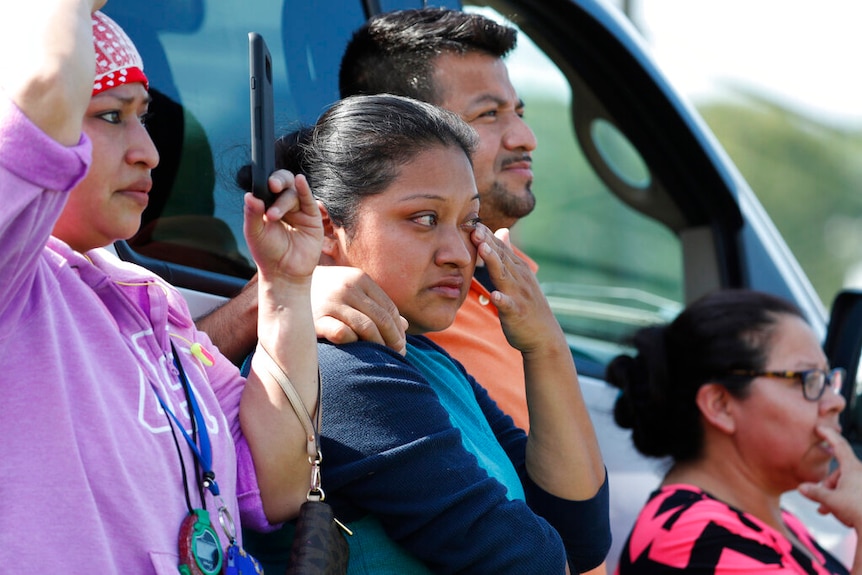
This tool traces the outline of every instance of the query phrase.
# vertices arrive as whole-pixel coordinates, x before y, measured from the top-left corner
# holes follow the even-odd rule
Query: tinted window
[[[337,69],[341,54],[350,34],[366,19],[361,2],[315,3],[272,0],[207,2],[203,0],[129,0],[107,4],[105,11],[123,26],[141,51],[153,96],[149,128],[161,154],[160,166],[153,171],[154,186],[139,234],[128,243],[140,254],[247,279],[255,272],[242,238],[242,196],[234,182],[236,171],[249,159],[248,31],[262,33],[273,56],[277,134],[294,128],[301,122],[310,123],[337,98]]]
[[[620,351],[620,346],[633,330],[643,325],[666,321],[676,315],[683,300],[683,268],[680,241],[667,227],[629,207],[609,188],[610,183],[630,194],[647,193],[653,178],[640,154],[610,120],[585,120],[587,125],[578,127],[572,112],[580,104],[579,99],[594,98],[582,84],[577,94],[558,67],[521,31],[517,49],[508,58],[511,79],[526,105],[525,118],[537,136],[538,146],[533,155],[535,180],[533,190],[537,198],[536,210],[513,228],[514,242],[539,263],[539,278],[576,351],[601,362]],[[578,128],[592,141],[603,173],[599,173],[575,135]],[[467,7],[500,20],[503,16],[486,8]]]
[[[141,231],[130,243],[140,254],[247,279],[254,271],[242,238],[241,194],[234,182],[236,171],[249,160],[247,33],[253,30],[263,35],[273,56],[277,134],[312,121],[337,98],[337,72],[341,54],[352,32],[366,19],[364,3],[264,0],[248,3],[237,0],[129,0],[107,4],[106,9],[129,33],[142,52],[154,99],[150,128],[163,159],[154,173],[155,185]],[[605,358],[618,352],[625,336],[638,326],[672,317],[683,300],[682,260],[680,242],[665,226],[629,207],[656,182],[640,155],[610,120],[577,114],[588,119],[573,121],[573,112],[596,98],[574,72],[568,80],[522,31],[517,51],[508,59],[513,81],[527,104],[527,119],[539,138],[534,167],[537,209],[514,228],[515,242],[540,264],[539,277],[574,346],[585,359],[597,359],[596,374]],[[417,7],[423,2],[390,0],[382,2],[382,8]],[[626,204],[619,198],[629,193]]]

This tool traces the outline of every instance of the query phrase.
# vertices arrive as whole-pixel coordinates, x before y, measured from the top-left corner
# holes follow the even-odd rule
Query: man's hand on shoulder
[[[312,277],[311,299],[316,331],[319,337],[337,344],[349,343],[359,340],[376,342],[391,348],[402,355],[406,353],[406,334],[407,323],[389,297],[371,278],[360,269],[340,266],[317,266]]]

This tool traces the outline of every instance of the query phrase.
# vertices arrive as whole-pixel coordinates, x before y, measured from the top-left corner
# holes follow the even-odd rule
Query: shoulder
[[[678,535],[682,530],[696,532],[708,524],[720,526],[738,533],[762,531],[762,524],[751,516],[742,512],[715,498],[698,487],[684,484],[674,484],[665,486],[653,493],[637,522],[660,522],[668,533]]]
[[[766,532],[765,526],[753,517],[733,508],[696,487],[688,485],[668,485],[653,493],[637,520],[627,544],[626,559],[636,565],[646,560],[666,565],[708,564],[715,567],[721,562],[729,561],[728,555],[721,552],[725,549],[734,549],[733,557],[754,559],[757,563],[773,563],[779,559],[779,554],[773,547],[773,541]]]
[[[116,255],[111,247],[91,249],[86,256],[122,290],[143,309],[148,309],[151,320],[160,322],[162,317],[174,328],[190,330],[195,326],[185,298],[175,287],[153,272],[139,265],[122,260]],[[166,304],[166,316],[160,311]]]
[[[421,373],[402,356],[389,348],[378,344],[362,341],[338,345],[320,340],[318,347],[320,369],[324,382],[324,391],[337,389],[339,394],[352,393],[368,394],[389,393],[401,388],[404,393],[409,393],[412,386],[429,387]],[[345,398],[341,394],[340,401]]]
[[[789,529],[802,541],[810,547],[823,551],[823,549],[802,521],[786,509],[782,509],[782,519]]]
[[[378,366],[382,368],[397,366],[406,364],[402,356],[388,347],[371,342],[359,341],[346,344],[334,344],[324,340],[318,340],[318,352],[322,369],[331,370],[341,370],[347,367],[352,368],[356,365],[364,365],[368,367]]]

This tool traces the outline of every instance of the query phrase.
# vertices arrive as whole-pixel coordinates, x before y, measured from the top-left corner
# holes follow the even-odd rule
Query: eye
[[[152,112],[147,112],[139,116],[139,120],[140,122],[143,126],[147,126],[147,123],[152,120],[152,119],[154,115]]]
[[[470,230],[475,230],[481,222],[481,218],[477,215],[478,216],[473,216],[467,219],[461,226],[463,229]]]
[[[111,124],[121,124],[121,115],[120,111],[113,110],[97,114],[96,118],[97,117]]]
[[[432,227],[437,225],[438,221],[438,216],[435,214],[423,214],[412,218],[412,221],[419,224],[423,226]]]
[[[489,123],[495,121],[500,112],[497,106],[485,109],[478,109],[469,114],[464,116],[465,122],[466,120],[468,124],[476,122],[485,122]]]

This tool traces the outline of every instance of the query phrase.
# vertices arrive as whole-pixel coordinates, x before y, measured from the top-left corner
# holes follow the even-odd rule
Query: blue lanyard
[[[212,468],[212,449],[203,415],[182,365],[179,355],[172,341],[171,346],[174,357],[174,363],[178,370],[180,381],[184,389],[194,421],[194,425],[198,430],[200,448],[197,443],[187,432],[174,413],[169,408],[163,399],[155,389],[156,395],[162,407],[175,423],[193,452],[196,462],[203,471],[203,479],[202,486],[207,489],[215,496],[219,496],[219,489],[215,479],[215,474]]]

